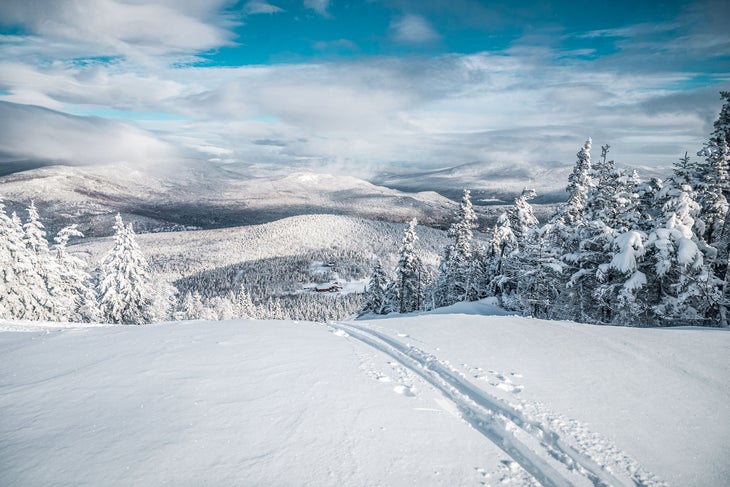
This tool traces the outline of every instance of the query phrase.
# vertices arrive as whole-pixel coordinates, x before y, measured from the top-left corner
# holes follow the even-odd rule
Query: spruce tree
[[[21,290],[23,285],[19,275],[18,261],[20,260],[19,254],[25,252],[25,246],[22,240],[22,230],[6,213],[3,201],[0,198],[0,317],[9,319],[20,318],[24,305],[21,299]]]
[[[61,300],[61,284],[60,269],[56,261],[51,258],[48,243],[44,226],[41,222],[35,204],[31,203],[27,210],[28,218],[23,227],[23,240],[26,250],[21,267],[23,274],[22,282],[26,287],[26,319],[55,321],[59,319],[63,312]]]
[[[469,291],[472,287],[472,283],[475,278],[472,274],[472,258],[473,250],[472,245],[473,231],[477,226],[476,222],[477,218],[470,200],[470,191],[465,189],[461,201],[455,220],[448,232],[451,242],[445,249],[439,269],[439,276],[436,284],[435,299],[437,306],[445,306],[472,298]]]
[[[397,306],[398,313],[406,313],[419,310],[424,307],[425,287],[424,282],[425,274],[422,262],[415,249],[415,244],[418,238],[415,229],[418,221],[414,218],[406,228],[399,252],[399,260],[395,272],[396,278],[389,292],[391,302]]]
[[[361,315],[369,313],[378,314],[383,314],[386,303],[386,291],[388,284],[388,280],[381,263],[378,258],[373,268],[365,295],[364,302],[360,312]]]
[[[138,325],[151,322],[154,318],[155,291],[148,273],[148,265],[138,245],[131,224],[126,227],[118,213],[114,227],[115,233],[113,247],[106,255],[101,265],[100,274],[100,280],[98,287],[99,303],[102,319],[110,323]]]
[[[68,242],[71,237],[84,237],[75,224],[61,229],[54,239],[55,243],[54,250],[56,263],[61,270],[59,291],[57,298],[58,304],[57,308],[62,311],[58,319],[78,322],[94,321],[98,319],[97,302],[90,275],[86,271],[86,263],[68,252],[67,247]]]

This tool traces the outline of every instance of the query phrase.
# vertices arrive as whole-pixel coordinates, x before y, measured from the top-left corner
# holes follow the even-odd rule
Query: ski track
[[[349,323],[336,322],[329,325],[357,340],[391,357],[400,365],[418,375],[439,391],[456,406],[464,420],[503,451],[543,486],[573,486],[570,476],[560,472],[545,459],[550,457],[569,473],[578,474],[597,487],[634,485],[638,487],[663,487],[665,483],[652,474],[646,471],[619,449],[594,434],[587,434],[585,427],[550,413],[540,406],[528,405],[519,409],[475,386],[461,373],[433,355],[411,345],[403,343],[388,335],[366,327]],[[630,477],[630,484],[618,479],[610,470],[611,466],[623,469]],[[561,434],[572,438],[585,453],[568,444]],[[533,415],[524,414],[520,409],[537,413]],[[566,424],[576,426],[569,429]]]

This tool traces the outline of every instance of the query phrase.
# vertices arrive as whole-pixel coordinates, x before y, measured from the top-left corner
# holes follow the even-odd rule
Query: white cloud
[[[4,2],[0,7],[0,17],[26,26],[34,35],[4,36],[0,62],[0,100],[39,106],[66,113],[125,112],[155,112],[179,115],[180,119],[137,120],[138,126],[95,118],[71,117],[28,107],[17,117],[24,122],[15,126],[13,110],[2,110],[0,152],[25,152],[31,157],[67,159],[89,163],[126,158],[156,160],[174,156],[171,146],[208,159],[284,165],[346,166],[356,173],[400,163],[434,168],[474,161],[508,164],[515,171],[557,159],[572,163],[577,148],[588,135],[599,143],[609,142],[619,163],[669,164],[686,151],[699,147],[720,104],[713,90],[671,90],[666,87],[692,80],[693,73],[670,70],[632,72],[615,69],[615,64],[587,61],[572,53],[523,41],[502,52],[420,58],[372,57],[346,62],[234,67],[204,67],[155,61],[154,52],[173,57],[229,42],[225,22],[211,17],[228,3],[187,0],[165,0],[153,5],[108,0],[47,2]],[[438,35],[422,17],[407,16],[393,23],[391,35],[401,43],[420,43],[438,40]],[[347,39],[314,45],[322,49],[356,49]],[[76,16],[83,7],[102,14],[100,18]],[[326,13],[328,4],[310,2],[309,7]],[[113,59],[89,60],[89,55],[114,55]],[[123,21],[109,29],[111,15]],[[75,31],[82,18],[89,24]],[[49,12],[45,23],[40,5]],[[83,63],[71,58],[84,55]]]
[[[0,102],[0,147],[6,156],[40,160],[64,162],[72,164],[99,164],[117,162],[125,162],[143,165],[154,165],[180,158],[179,152],[169,144],[138,128],[127,124],[91,117],[77,117],[41,108],[4,102]]]
[[[315,11],[323,16],[328,16],[328,9],[330,0],[304,0],[304,6]]]
[[[399,42],[416,44],[421,43],[428,43],[439,39],[439,35],[433,28],[426,19],[417,15],[409,14],[391,23],[391,30],[393,38]]]
[[[244,12],[249,15],[264,14],[270,14],[282,12],[285,10],[275,5],[269,3],[264,0],[250,0],[245,4],[244,8]]]
[[[31,32],[48,40],[72,43],[71,50],[81,47],[92,53],[140,58],[170,54],[193,53],[227,44],[231,37],[226,20],[218,14],[225,0],[216,0],[208,2],[185,1],[177,2],[163,0],[155,3],[134,3],[117,0],[41,0],[30,2],[23,0],[6,0],[0,4],[0,18],[5,25],[20,25]]]

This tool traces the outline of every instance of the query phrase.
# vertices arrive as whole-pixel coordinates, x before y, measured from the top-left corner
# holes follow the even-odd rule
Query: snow
[[[722,485],[730,475],[730,444],[729,331],[693,328],[653,329],[603,327],[489,314],[500,312],[492,302],[460,303],[437,313],[329,324],[283,321],[188,322],[141,326],[78,326],[50,323],[0,322],[0,431],[0,485],[504,485],[537,485],[523,466],[547,485],[593,485],[595,480],[620,485]]]

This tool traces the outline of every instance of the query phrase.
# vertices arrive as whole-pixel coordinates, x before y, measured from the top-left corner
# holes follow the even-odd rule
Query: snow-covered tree
[[[523,245],[530,236],[532,231],[539,223],[529,202],[538,195],[533,189],[524,189],[520,195],[515,199],[514,204],[507,213],[510,221],[510,226],[516,240],[518,246]]]
[[[0,199],[0,317],[7,318],[20,318],[25,313],[25,304],[23,300],[23,296],[26,290],[22,278],[20,263],[25,260],[26,250],[23,240],[23,229],[14,213],[12,218],[6,215],[4,204]]]
[[[121,216],[117,213],[115,227],[114,246],[106,255],[101,265],[98,289],[99,303],[102,319],[110,323],[127,324],[142,324],[151,322],[154,318],[154,308],[156,292],[148,272],[148,265],[136,241],[134,232],[131,225],[126,226],[123,222]]]
[[[386,292],[388,285],[388,280],[381,263],[378,258],[373,268],[365,294],[364,301],[360,314],[365,314],[369,313],[378,314],[383,314],[386,303]]]
[[[69,253],[67,249],[68,240],[72,237],[83,237],[82,233],[77,229],[77,225],[73,224],[60,230],[54,239],[55,243],[54,248],[55,258],[58,266],[61,270],[60,275],[60,284],[56,298],[58,304],[56,308],[60,310],[59,319],[77,322],[83,322],[94,321],[98,319],[97,302],[96,296],[90,275],[86,272],[86,262]]]
[[[470,198],[470,191],[465,189],[462,198],[455,220],[448,232],[451,242],[445,249],[439,269],[439,274],[435,289],[435,300],[437,306],[446,306],[457,302],[475,298],[469,295],[469,291],[472,287],[472,281],[476,278],[472,274],[472,264],[473,250],[472,245],[473,231],[477,226],[477,219]]]
[[[713,245],[719,240],[729,206],[724,192],[730,189],[730,178],[728,168],[730,161],[730,150],[724,141],[718,146],[712,141],[697,153],[705,158],[705,163],[699,166],[698,173],[698,184],[695,189],[698,194],[698,199],[701,206],[700,217],[704,223],[704,233],[703,238],[709,245]]]
[[[569,177],[568,184],[566,190],[568,194],[568,201],[559,211],[553,219],[558,223],[567,226],[573,226],[582,225],[588,202],[588,194],[593,185],[591,174],[592,172],[590,151],[592,142],[590,137],[577,154],[577,159],[572,172]]]
[[[63,311],[59,298],[61,284],[60,269],[56,261],[51,258],[48,243],[44,226],[41,222],[35,204],[31,203],[27,210],[28,218],[23,227],[23,240],[26,250],[21,261],[16,263],[22,275],[21,281],[26,288],[24,293],[25,311],[23,318],[37,320],[58,320]]]
[[[422,262],[415,249],[415,244],[418,238],[415,230],[418,221],[414,218],[406,228],[399,252],[399,260],[395,271],[396,277],[387,293],[390,306],[400,313],[407,313],[422,309],[425,304],[425,271]]]
[[[201,295],[196,291],[188,291],[183,298],[180,304],[180,310],[178,314],[178,319],[183,320],[193,320],[202,319],[204,306],[203,304]]]
[[[702,324],[716,315],[720,297],[716,279],[698,244],[700,240],[693,230],[695,223],[692,213],[697,210],[697,204],[690,196],[688,192],[668,184],[658,193],[658,201],[662,202],[662,214],[658,219],[658,225],[649,235],[645,246],[647,255],[645,265],[650,268],[643,273],[647,276],[647,288],[643,296],[656,322],[664,324],[682,324],[693,323]]]
[[[237,317],[260,318],[260,313],[253,301],[248,290],[241,286],[235,296],[234,305],[234,309]]]

